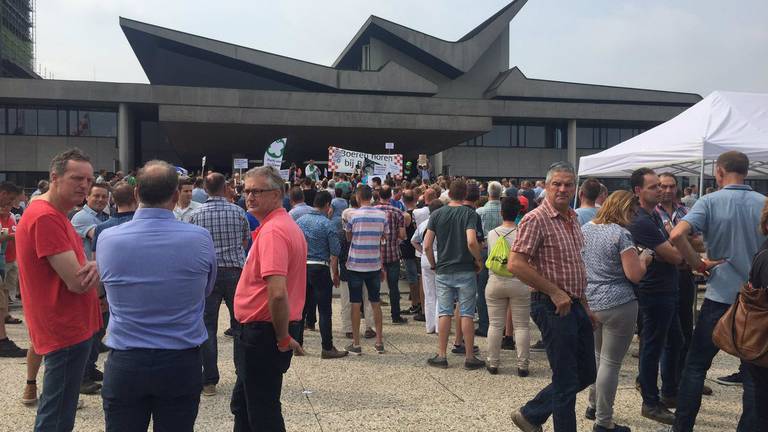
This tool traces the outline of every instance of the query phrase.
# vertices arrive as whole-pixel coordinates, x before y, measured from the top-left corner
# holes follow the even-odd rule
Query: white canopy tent
[[[713,174],[714,162],[721,153],[734,150],[744,153],[750,158],[750,177],[768,177],[768,94],[725,92],[716,91],[674,118],[646,132],[599,153],[579,158],[579,177],[628,177],[636,168],[647,167],[652,168],[658,172],[668,171],[678,175],[699,177],[702,188],[704,176]]]

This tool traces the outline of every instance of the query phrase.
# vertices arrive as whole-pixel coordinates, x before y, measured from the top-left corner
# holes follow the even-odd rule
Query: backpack
[[[489,254],[485,264],[488,269],[498,276],[507,277],[514,277],[514,274],[507,270],[507,264],[509,256],[510,247],[506,239],[506,237],[517,229],[515,228],[503,236],[500,237],[495,243]],[[494,230],[494,232],[499,233]]]

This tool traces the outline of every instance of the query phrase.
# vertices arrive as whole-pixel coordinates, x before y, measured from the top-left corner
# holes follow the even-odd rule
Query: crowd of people
[[[593,431],[631,431],[613,420],[614,406],[620,370],[636,333],[640,342],[637,387],[642,397],[641,415],[680,431],[693,431],[703,395],[713,393],[703,382],[718,348],[712,340],[714,329],[746,282],[759,289],[768,286],[762,274],[768,219],[767,199],[744,183],[750,161],[740,152],[726,152],[717,159],[715,175],[719,189],[701,196],[673,175],[641,167],[630,176],[630,190],[610,191],[595,178],[579,184],[572,164],[555,162],[540,181],[485,181],[418,174],[383,178],[323,172],[311,161],[304,170],[293,164],[288,182],[272,167],[260,167],[229,177],[214,171],[190,179],[164,161],[151,161],[128,175],[95,174],[88,156],[76,148],[55,156],[49,174],[28,201],[19,187],[8,182],[0,184],[1,266],[0,357],[27,357],[27,378],[21,402],[37,405],[36,431],[72,431],[80,394],[101,393],[107,431],[159,430],[193,430],[201,396],[215,396],[220,377],[217,338],[221,302],[228,308],[229,322],[224,334],[234,339],[234,368],[237,377],[230,403],[236,431],[285,431],[280,402],[283,374],[290,368],[292,355],[304,356],[304,333],[319,328],[322,360],[365,354],[363,339],[373,339],[373,353],[386,353],[384,305],[389,307],[391,325],[423,322],[426,335],[436,334],[435,351],[424,367],[450,368],[448,351],[464,357],[463,369],[499,374],[501,350],[516,350],[516,376],[528,377],[531,350],[546,351],[552,382],[510,416],[522,431],[540,431],[551,416],[555,432],[577,431],[576,394],[589,388],[589,406],[583,416],[594,421]],[[768,427],[768,368],[742,360],[743,410],[737,431],[763,431]],[[4,326],[23,323],[7,313],[17,285],[32,345],[23,350],[7,338]],[[339,290],[344,347],[333,339],[333,288]],[[707,277],[705,299],[696,318],[697,278]],[[407,282],[407,307],[401,307],[400,279]],[[99,353],[109,352],[103,373],[96,368]],[[38,396],[37,375],[44,360],[43,392]],[[532,321],[541,333],[541,340],[532,344]],[[386,281],[388,296],[382,299],[382,284]]]

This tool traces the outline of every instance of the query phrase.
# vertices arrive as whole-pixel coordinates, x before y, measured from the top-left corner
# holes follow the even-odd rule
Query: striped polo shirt
[[[386,212],[375,208],[366,206],[355,210],[346,225],[345,230],[352,233],[352,238],[346,266],[348,270],[359,272],[379,271],[382,267],[381,246],[382,237],[389,232]]]

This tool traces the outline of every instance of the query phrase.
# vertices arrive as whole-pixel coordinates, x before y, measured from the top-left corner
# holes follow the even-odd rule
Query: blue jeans
[[[476,308],[477,294],[477,277],[475,271],[465,272],[436,274],[435,279],[438,304],[438,316],[453,316],[454,312],[454,302],[458,300],[461,317],[467,317],[474,318]]]
[[[638,300],[642,317],[641,346],[639,364],[639,378],[644,405],[655,406],[660,403],[658,383],[659,368],[661,369],[662,385],[661,394],[666,397],[676,397],[678,393],[680,356],[679,351],[683,343],[683,336],[680,324],[678,309],[679,298],[677,291],[650,293],[640,291]]]
[[[207,341],[201,346],[202,360],[202,381],[203,385],[218,384],[220,376],[217,363],[218,351],[217,338],[219,311],[222,299],[229,310],[230,320],[230,327],[235,335],[238,331],[238,324],[234,318],[234,295],[241,273],[241,269],[219,267],[213,290],[205,300],[204,321],[208,336]]]
[[[140,349],[111,351],[105,365],[105,377],[102,395],[107,432],[121,432],[146,431],[151,417],[154,431],[192,431],[197,418],[201,387],[199,376],[202,365],[199,347],[185,350]]]
[[[701,396],[705,378],[714,358],[720,349],[712,341],[713,330],[719,320],[725,313],[729,309],[730,305],[705,299],[701,307],[686,360],[686,364],[681,377],[677,401],[677,406],[674,430],[678,432],[688,432],[693,431],[697,415],[701,405]],[[755,431],[755,390],[752,376],[748,373],[742,373],[743,381],[743,412],[737,430],[741,432]]]
[[[488,309],[485,296],[485,291],[489,278],[489,270],[483,265],[481,272],[477,276],[478,280],[477,285],[477,303],[476,305],[479,318],[478,323],[478,330],[482,333],[487,333],[489,325],[489,320]],[[481,263],[485,263],[488,253],[487,249],[483,249],[481,255],[482,259]]]
[[[592,324],[583,306],[578,302],[573,302],[570,313],[561,317],[555,313],[555,306],[547,296],[539,293],[532,293],[531,316],[541,332],[552,374],[552,381],[521,409],[523,416],[530,422],[536,425],[544,424],[552,414],[555,432],[577,432],[575,409],[576,395],[596,381],[596,372],[594,340]]]
[[[80,343],[44,355],[45,368],[43,388],[38,407],[34,430],[38,432],[49,431],[71,431],[74,427],[80,386],[93,341],[92,337]]]
[[[349,270],[347,275],[348,279],[348,285],[350,297],[350,303],[355,304],[361,304],[363,301],[362,293],[364,283],[367,290],[368,298],[371,303],[380,303],[381,271],[361,272],[353,271]]]
[[[391,310],[391,316],[393,320],[399,320],[401,317],[399,281],[400,273],[400,261],[395,261],[397,262],[385,263],[384,265],[389,293],[389,297]]]

